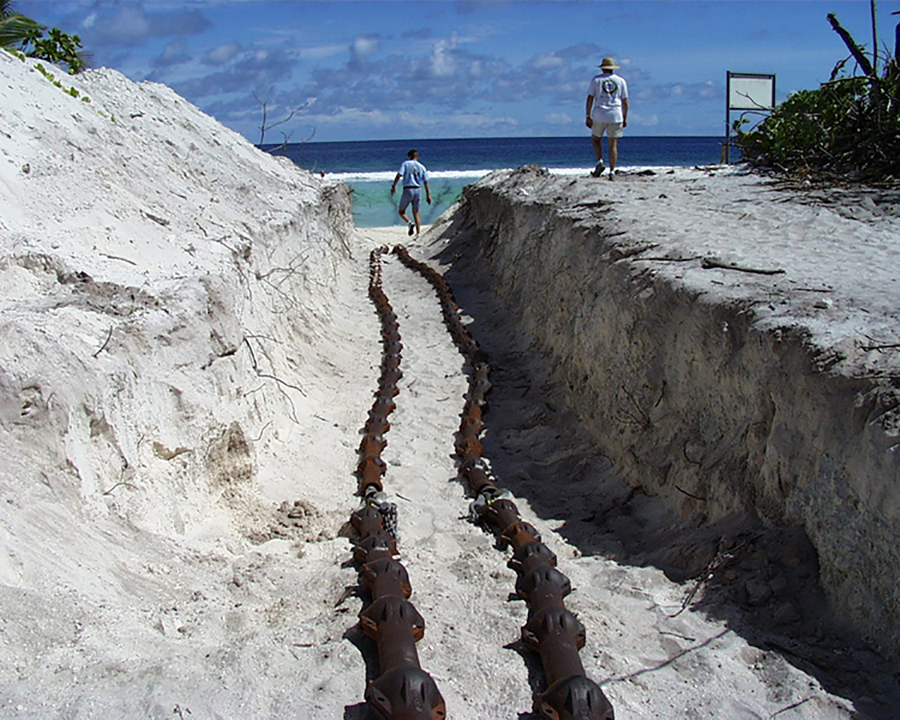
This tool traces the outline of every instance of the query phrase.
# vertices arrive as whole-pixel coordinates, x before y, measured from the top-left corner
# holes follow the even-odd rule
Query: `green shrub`
[[[772,168],[796,175],[858,179],[867,181],[900,178],[900,69],[896,62],[889,62],[880,76],[869,64],[865,76],[839,77],[846,60],[835,67],[831,80],[815,90],[804,90],[793,94],[773,111],[768,118],[752,131],[743,132],[737,123],[737,143],[745,160],[755,166]],[[852,43],[852,38],[847,43],[859,58],[862,52]]]
[[[838,80],[826,84],[817,90],[806,90],[795,93],[783,103],[756,129],[747,133],[738,133],[738,142],[744,158],[754,165],[771,167],[798,174],[843,175],[873,179],[887,176],[900,177],[900,119],[895,98],[893,103],[882,82],[873,83],[870,78],[858,77]]]
[[[45,60],[58,65],[67,66],[69,74],[76,74],[84,70],[87,64],[81,49],[81,42],[78,35],[69,35],[56,28],[51,28],[47,34],[46,29],[41,26],[40,30],[33,30],[28,36],[25,43],[25,52],[27,56]]]

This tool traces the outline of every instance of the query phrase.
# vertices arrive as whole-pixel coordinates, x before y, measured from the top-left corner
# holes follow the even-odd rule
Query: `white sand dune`
[[[364,718],[363,694],[374,651],[356,628],[357,576],[341,529],[356,505],[355,452],[380,368],[380,330],[366,294],[369,249],[408,241],[402,229],[354,229],[348,192],[253,147],[161,85],[134,83],[103,68],[52,84],[29,64],[0,51],[0,716],[20,718]],[[797,645],[787,628],[783,647],[763,646],[716,608],[687,602],[695,582],[667,578],[660,563],[625,546],[636,534],[628,517],[596,514],[629,493],[627,484],[593,440],[521,319],[493,296],[473,255],[449,273],[495,364],[495,399],[486,442],[523,513],[536,525],[577,589],[566,602],[588,628],[583,663],[624,718],[803,718],[889,717],[885,663],[863,645],[849,647],[840,663],[822,646]],[[528,718],[541,673],[536,657],[516,643],[527,609],[511,598],[515,577],[489,534],[465,521],[468,502],[450,457],[466,380],[429,286],[388,256],[383,283],[401,322],[404,374],[388,439],[386,488],[399,509],[400,546],[427,629],[418,655],[443,692],[451,718]],[[865,207],[859,220],[813,204],[801,212],[748,181],[680,175],[660,187],[647,180],[621,195],[615,221],[630,238],[677,243],[665,252],[720,256],[727,262],[798,268],[795,291],[781,294],[823,345],[843,348],[862,332],[886,347],[894,341],[896,219]],[[413,252],[447,268],[458,251],[449,221],[433,228]],[[854,243],[824,242],[798,256],[788,253],[819,224]],[[670,265],[665,272],[705,278],[710,294],[719,290],[720,272]],[[677,521],[671,506],[646,501],[636,512]],[[781,243],[755,256],[749,250],[763,230]],[[705,220],[701,237],[680,220],[685,209]],[[891,374],[890,354],[873,351],[866,361]],[[797,564],[815,572],[815,559],[799,554]],[[723,228],[718,208],[736,222]],[[747,279],[746,298],[761,290]]]

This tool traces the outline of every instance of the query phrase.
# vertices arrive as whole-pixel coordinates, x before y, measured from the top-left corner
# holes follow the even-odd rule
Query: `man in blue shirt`
[[[418,161],[418,153],[417,149],[410,149],[407,155],[408,160],[403,162],[391,186],[391,196],[395,193],[397,183],[402,179],[402,193],[398,211],[399,215],[408,225],[408,235],[412,236],[415,231],[417,237],[421,227],[419,210],[421,202],[421,189],[424,185],[427,203],[432,204],[427,171],[423,164]],[[406,215],[406,208],[412,206],[414,222]]]

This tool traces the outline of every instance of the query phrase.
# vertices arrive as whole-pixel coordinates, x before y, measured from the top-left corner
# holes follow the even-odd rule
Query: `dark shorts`
[[[411,203],[412,209],[417,212],[419,211],[421,203],[421,188],[417,187],[404,187],[402,193],[399,205],[399,211],[404,212]]]

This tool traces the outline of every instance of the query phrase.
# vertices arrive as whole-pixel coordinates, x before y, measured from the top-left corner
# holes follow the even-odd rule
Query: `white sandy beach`
[[[0,694],[0,718],[366,718],[363,691],[376,656],[356,626],[361,600],[344,525],[355,507],[357,448],[380,368],[380,329],[366,292],[370,249],[410,241],[402,228],[354,229],[347,190],[260,151],[159,84],[136,84],[104,68],[52,84],[29,65],[0,51]],[[532,339],[453,244],[453,219],[444,217],[409,250],[450,272],[457,296],[496,368],[487,440],[524,516],[538,528],[576,589],[566,602],[588,629],[581,660],[615,706],[617,719],[890,718],[897,691],[892,667],[864,642],[845,646],[839,662],[832,646],[763,647],[722,613],[691,601],[696,580],[667,577],[625,515],[598,527],[596,512],[628,493],[628,485],[585,428]],[[761,312],[762,324],[802,326],[846,374],[897,377],[900,223],[895,206],[874,201],[796,202],[757,179],[721,169],[624,178],[620,184],[565,177],[570,198],[615,201],[614,218],[623,236],[654,247],[653,271],[707,292],[710,304],[743,298]],[[400,548],[426,628],[418,655],[447,701],[448,717],[469,720],[531,719],[532,693],[541,683],[540,662],[518,641],[527,610],[513,595],[515,575],[487,532],[465,520],[469,504],[451,453],[467,380],[429,284],[386,256],[383,285],[399,317],[404,373],[388,436],[386,490],[398,507]],[[872,501],[895,537],[899,490],[873,488]],[[734,266],[791,270],[779,276],[754,275],[675,261],[703,256]],[[812,592],[772,604],[803,615],[826,596]],[[668,519],[675,505],[647,502],[640,512]],[[815,577],[816,557],[798,552],[795,566]],[[522,257],[517,271],[525,275],[533,258]],[[882,431],[897,434],[888,411]]]

